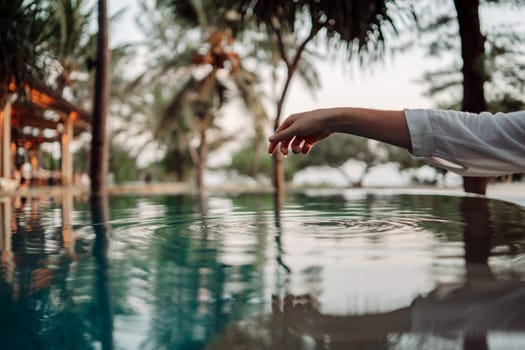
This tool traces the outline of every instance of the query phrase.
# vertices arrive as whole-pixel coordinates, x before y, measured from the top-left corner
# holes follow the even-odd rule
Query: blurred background
[[[276,123],[292,113],[309,109],[339,106],[352,106],[388,109],[419,108],[450,108],[467,110],[464,86],[472,80],[464,79],[462,68],[471,47],[463,43],[474,41],[461,31],[461,21],[480,29],[482,56],[478,53],[473,63],[483,91],[475,103],[491,111],[523,110],[525,73],[525,26],[522,20],[525,10],[522,0],[465,1],[479,10],[479,24],[458,16],[462,1],[444,0],[363,2],[359,1],[312,2],[302,1],[281,5],[268,1],[246,1],[108,0],[109,44],[111,52],[110,100],[108,113],[109,181],[113,185],[175,182],[191,186],[271,187],[272,162],[266,151],[267,139]],[[435,169],[411,158],[405,151],[361,138],[337,135],[315,147],[309,156],[293,155],[283,161],[285,180],[294,186],[360,187],[425,185],[445,187],[461,187],[462,177]],[[45,83],[63,97],[91,111],[96,47],[97,19],[96,1],[82,0],[14,1],[8,6],[26,8],[24,16],[33,15],[27,8],[39,8],[38,20],[45,22],[47,36],[31,39],[37,49],[35,67]],[[76,179],[89,172],[90,132],[77,134],[71,146]],[[53,170],[61,160],[60,146],[55,142],[47,142],[37,149],[40,167]],[[521,174],[510,175],[497,181],[521,181]]]

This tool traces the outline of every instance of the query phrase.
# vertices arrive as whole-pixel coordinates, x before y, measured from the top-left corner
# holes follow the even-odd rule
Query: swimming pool
[[[525,212],[523,207],[485,198],[442,195],[422,195],[349,190],[345,191],[310,191],[288,195],[281,210],[275,210],[272,194],[145,196],[113,196],[106,203],[68,196],[40,199],[3,198],[0,202],[2,268],[0,276],[0,349],[313,349],[525,349]]]

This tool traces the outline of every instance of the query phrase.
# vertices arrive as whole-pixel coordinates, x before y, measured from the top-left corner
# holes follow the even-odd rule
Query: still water
[[[392,194],[350,190],[338,192],[309,192],[287,196],[281,210],[275,211],[273,197],[265,194],[190,196],[120,196],[97,202],[69,196],[43,199],[0,198],[0,349],[399,349],[525,349],[525,208],[508,203],[474,197]]]

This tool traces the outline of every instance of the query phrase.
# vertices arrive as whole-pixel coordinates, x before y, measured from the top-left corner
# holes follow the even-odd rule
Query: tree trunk
[[[99,195],[106,191],[106,177],[108,166],[108,155],[106,138],[107,126],[107,115],[109,100],[109,74],[110,54],[108,46],[108,28],[107,5],[105,0],[98,0],[98,20],[97,53],[94,100],[93,106],[92,127],[91,157],[90,166],[91,188],[92,194]]]
[[[254,153],[252,166],[252,170],[251,174],[253,179],[257,179],[259,175],[260,162],[261,148],[264,139],[256,136],[255,139],[254,146],[253,144]]]
[[[183,158],[184,158],[182,153],[179,149],[175,149],[177,150],[172,151],[172,156],[173,162],[175,169],[176,180],[179,182],[183,182],[184,180],[184,166],[183,162],[184,162]]]
[[[277,207],[280,208],[283,200],[284,182],[284,174],[281,155],[278,150],[273,153],[273,183],[275,191],[277,200]],[[293,64],[287,66],[287,76],[281,95],[277,104],[276,115],[274,122],[274,132],[279,126],[281,121],[282,111],[284,104],[289,88],[292,79],[297,68],[298,62],[301,56],[296,56]],[[299,51],[296,55],[300,55]]]
[[[206,127],[201,125],[200,134],[200,144],[198,152],[198,163],[197,184],[197,188],[200,193],[204,193],[204,175],[206,166],[207,156],[207,152]]]
[[[462,110],[470,112],[479,113],[486,110],[486,103],[483,86],[485,78],[484,57],[484,38],[481,32],[479,16],[479,0],[454,0],[457,14],[461,44],[461,52],[463,60],[463,95]],[[488,178],[476,177],[464,177],[464,188],[466,192],[485,194]]]
[[[284,173],[282,165],[282,159],[279,150],[276,150],[273,155],[273,182],[274,188],[278,198],[281,198],[284,187]],[[288,69],[287,74],[287,78],[285,83],[279,100],[277,104],[276,112],[276,116],[274,122],[274,132],[279,127],[281,120],[282,110],[289,86],[295,70],[295,69]]]
[[[279,127],[281,119],[282,111],[285,99],[287,95],[291,81],[297,69],[300,60],[307,45],[317,34],[320,28],[316,26],[313,26],[310,31],[309,35],[305,38],[296,50],[293,59],[290,60],[285,50],[282,34],[279,28],[273,28],[276,32],[279,51],[281,58],[286,64],[287,70],[287,76],[277,106],[276,115],[274,125],[274,131]],[[273,179],[277,202],[277,206],[279,209],[283,199],[284,179],[284,174],[280,154],[277,150],[273,156]]]

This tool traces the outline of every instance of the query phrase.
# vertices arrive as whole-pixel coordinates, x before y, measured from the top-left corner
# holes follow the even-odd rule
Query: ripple
[[[311,220],[311,217],[307,215],[303,218],[297,215],[292,219],[284,220],[283,225],[289,230],[295,231],[299,230],[308,235],[313,235],[320,238],[329,238],[335,236],[339,238],[361,236],[382,234],[383,235],[412,233],[424,230],[424,225],[434,224],[438,224],[439,220],[404,217],[395,217],[373,218],[367,217],[345,218],[341,217],[323,218],[319,218],[315,221]]]

